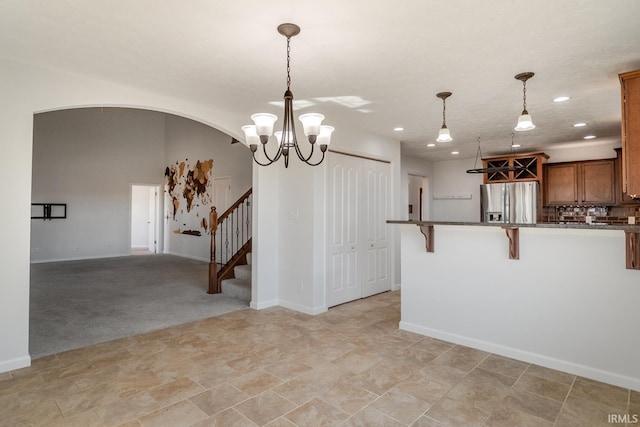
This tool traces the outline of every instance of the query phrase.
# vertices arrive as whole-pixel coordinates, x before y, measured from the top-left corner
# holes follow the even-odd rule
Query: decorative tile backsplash
[[[640,223],[640,206],[631,205],[627,206],[568,206],[552,206],[543,208],[541,222],[562,223],[582,222],[584,223],[590,221],[593,223],[604,224],[629,224],[629,217],[635,217],[635,223]],[[588,221],[587,217],[591,217]]]

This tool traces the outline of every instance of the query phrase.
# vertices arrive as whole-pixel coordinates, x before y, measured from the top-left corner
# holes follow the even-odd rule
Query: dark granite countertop
[[[388,220],[387,223],[392,224],[404,224],[427,225],[447,225],[470,226],[506,227],[535,228],[579,229],[612,230],[624,230],[640,232],[640,225],[617,225],[597,224],[575,223],[567,223],[563,224],[557,223],[519,224],[513,223],[494,223],[472,222],[448,221],[421,221],[399,220]]]

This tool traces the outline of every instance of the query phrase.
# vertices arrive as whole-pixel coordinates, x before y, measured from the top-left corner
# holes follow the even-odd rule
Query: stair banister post
[[[220,293],[221,291],[217,277],[216,247],[216,232],[218,228],[218,215],[215,205],[211,209],[209,221],[210,226],[211,238],[210,256],[208,286],[208,293],[211,294]]]

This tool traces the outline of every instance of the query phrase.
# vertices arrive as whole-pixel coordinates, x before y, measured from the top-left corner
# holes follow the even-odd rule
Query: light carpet
[[[32,359],[115,339],[139,334],[247,308],[247,302],[220,294],[210,295],[206,293],[208,280],[208,263],[169,255],[150,255],[88,260],[31,264],[30,312],[30,352]]]

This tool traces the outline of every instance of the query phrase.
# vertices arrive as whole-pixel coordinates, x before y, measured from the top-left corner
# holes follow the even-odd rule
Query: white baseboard
[[[397,283],[393,285],[391,289],[393,291],[400,291],[401,289],[401,284],[399,283]]]
[[[305,306],[295,303],[283,300],[279,300],[279,305],[283,307],[309,315],[315,315],[323,313],[329,309],[325,306],[311,307]]]
[[[108,258],[127,257],[131,254],[127,252],[128,253],[117,254],[113,254],[93,256],[74,257],[64,258],[58,258],[38,260],[30,260],[31,264],[55,262],[73,261],[99,259]]]
[[[275,300],[271,300],[262,302],[256,304],[252,300],[249,307],[258,310],[264,309],[276,306],[280,306],[289,309],[310,315],[315,315],[323,313],[329,309],[326,306],[310,307],[291,302],[290,301],[274,299]]]
[[[264,309],[276,306],[279,306],[277,298],[276,300],[264,301],[265,302],[256,303],[252,300],[250,304],[250,308],[252,308],[258,310]]]
[[[171,255],[183,258],[206,262],[209,264],[210,260],[209,258],[205,258],[193,256],[191,256],[179,253],[175,253],[168,251],[163,254]]]
[[[0,373],[10,371],[27,367],[31,365],[31,357],[27,355],[22,357],[12,359],[3,361],[0,361]]]
[[[504,346],[494,343],[458,335],[443,331],[437,330],[406,322],[401,321],[399,325],[400,329],[453,343],[470,347],[484,351],[561,371],[625,388],[640,391],[640,379],[619,374],[580,364],[518,349]]]

